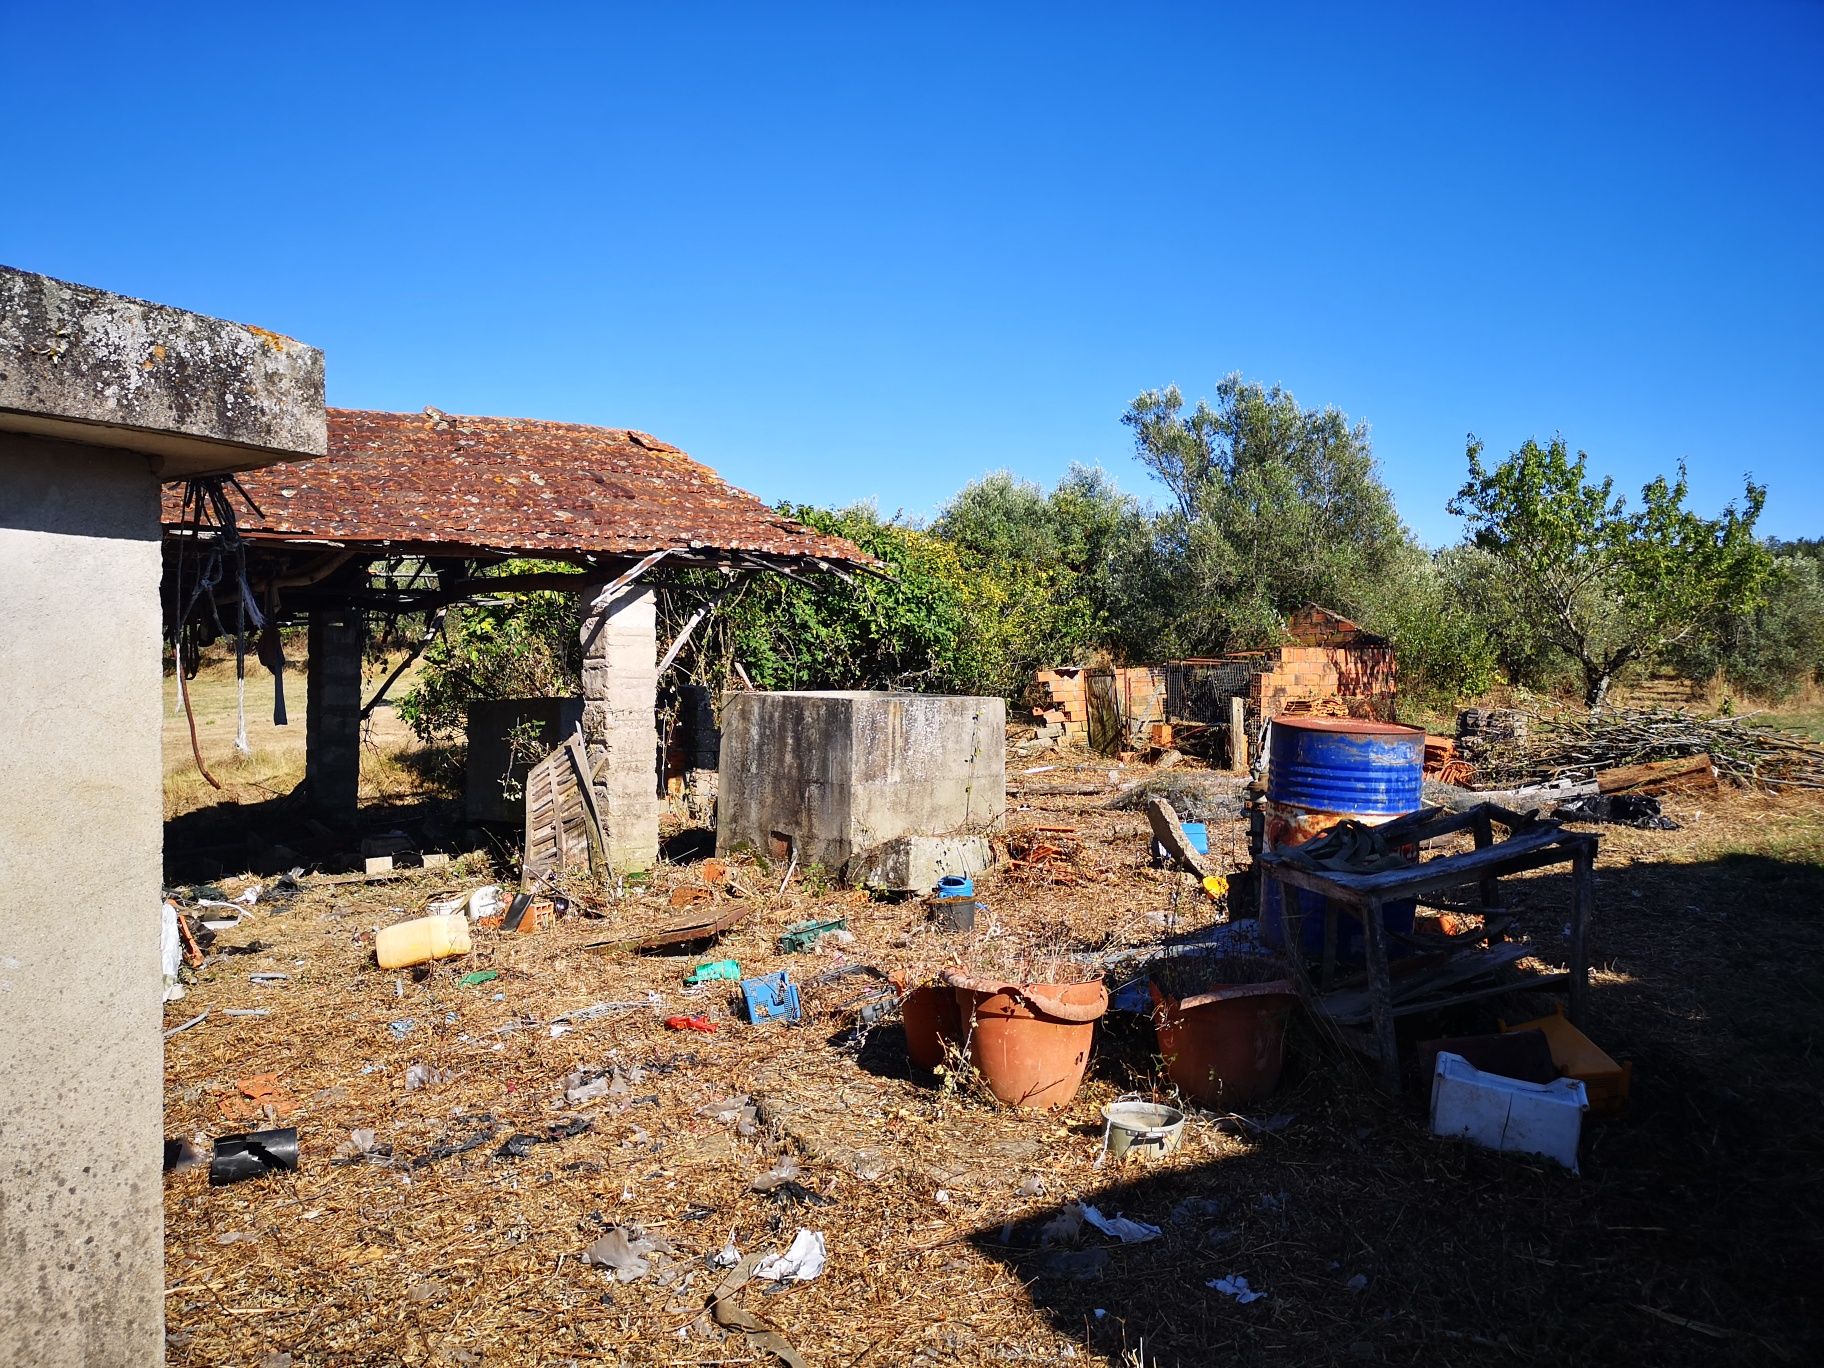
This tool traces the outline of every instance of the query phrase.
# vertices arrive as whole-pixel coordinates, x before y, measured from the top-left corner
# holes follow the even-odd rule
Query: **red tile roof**
[[[848,541],[823,534],[779,514],[673,446],[642,432],[537,420],[447,415],[431,409],[411,414],[328,409],[328,456],[306,462],[276,465],[237,477],[264,516],[241,510],[240,529],[251,538],[388,543],[433,555],[470,549],[533,554],[580,553],[638,557],[660,549],[751,553],[866,565],[874,560]],[[167,524],[179,519],[177,488],[168,486],[164,508]]]

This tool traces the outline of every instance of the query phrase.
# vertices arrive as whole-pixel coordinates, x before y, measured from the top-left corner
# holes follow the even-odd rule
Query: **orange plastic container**
[[[470,953],[471,946],[467,915],[460,914],[422,917],[381,929],[375,939],[376,960],[382,969],[405,968],[439,959]]]
[[[1511,1026],[1501,1022],[1502,1031],[1539,1030],[1545,1035],[1554,1064],[1562,1075],[1584,1083],[1591,1114],[1612,1116],[1623,1110],[1628,1096],[1631,1079],[1631,1063],[1618,1063],[1569,1021],[1561,1004],[1553,1014]]]

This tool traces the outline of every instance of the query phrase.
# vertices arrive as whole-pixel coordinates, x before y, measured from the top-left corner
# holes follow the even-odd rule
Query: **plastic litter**
[[[459,986],[475,986],[492,982],[500,977],[500,971],[496,969],[489,969],[471,972],[463,975],[457,980]]]
[[[704,1014],[693,1016],[673,1016],[665,1018],[664,1025],[669,1029],[675,1031],[689,1031],[707,1034],[715,1032],[715,1027]]]
[[[1103,1233],[1127,1244],[1146,1242],[1159,1237],[1162,1233],[1161,1227],[1119,1216],[1112,1218],[1105,1217],[1096,1206],[1084,1205],[1080,1208],[1081,1219]]]
[[[411,967],[439,959],[467,954],[471,948],[468,922],[460,915],[421,917],[384,928],[375,937],[375,958],[382,969],[397,969]]]
[[[1232,1275],[1224,1278],[1209,1280],[1205,1286],[1233,1298],[1240,1304],[1245,1305],[1264,1298],[1268,1295],[1263,1291],[1251,1289],[1247,1277],[1237,1275]]]
[[[819,1276],[825,1267],[827,1255],[825,1238],[822,1232],[800,1228],[788,1249],[782,1254],[775,1254],[761,1261],[754,1271],[754,1276],[759,1279],[778,1282],[808,1282]]]
[[[180,1173],[205,1164],[207,1160],[201,1148],[190,1139],[180,1137],[164,1140],[163,1171],[167,1174]]]
[[[298,1131],[290,1127],[265,1131],[225,1135],[216,1140],[208,1179],[212,1186],[221,1186],[263,1176],[276,1171],[295,1171],[298,1165]]]
[[[1553,1160],[1574,1173],[1578,1171],[1578,1152],[1583,1117],[1589,1106],[1584,1083],[1564,1077],[1549,1084],[1530,1083],[1480,1071],[1457,1054],[1439,1052],[1433,1078],[1431,1125],[1434,1135],[1467,1139],[1472,1143],[1495,1150],[1538,1155]]]
[[[748,979],[741,981],[741,990],[749,1023],[757,1025],[779,1020],[795,1021],[801,1018],[798,989],[785,971],[774,974]]]
[[[738,962],[733,959],[724,959],[699,964],[684,978],[685,986],[694,986],[707,982],[723,980],[738,981],[741,976]]]
[[[587,1248],[580,1257],[585,1264],[609,1270],[618,1282],[632,1282],[645,1276],[658,1261],[657,1256],[674,1252],[669,1242],[661,1238],[648,1235],[637,1226],[617,1226],[610,1229]]]
[[[179,979],[179,972],[183,961],[184,949],[178,923],[178,910],[173,902],[167,900],[162,903],[162,916],[160,945],[164,1001],[171,1002],[183,998],[185,990]]]
[[[847,934],[846,917],[820,921],[809,921],[792,924],[779,938],[778,947],[783,953],[795,953],[808,950],[824,937],[837,933]]]
[[[415,1027],[415,1018],[405,1017],[388,1022],[389,1030],[394,1039],[402,1041],[409,1037]]]
[[[439,1070],[422,1063],[412,1063],[405,1071],[404,1084],[406,1091],[414,1091],[420,1088],[450,1081],[454,1078],[454,1070]]]

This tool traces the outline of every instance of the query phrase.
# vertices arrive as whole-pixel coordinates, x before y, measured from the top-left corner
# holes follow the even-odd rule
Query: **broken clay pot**
[[[1006,1105],[1050,1111],[1065,1107],[1076,1097],[1086,1069],[1096,1021],[1108,1008],[1108,993],[1100,981],[1064,984],[1009,984],[975,979],[952,972],[944,977],[956,990],[963,1026],[970,1031],[970,1059],[996,1098]]]
[[[956,990],[947,983],[923,983],[905,991],[901,985],[903,995],[899,1004],[909,1060],[914,1067],[929,1071],[944,1064],[948,1047],[960,1047],[966,1038]]]

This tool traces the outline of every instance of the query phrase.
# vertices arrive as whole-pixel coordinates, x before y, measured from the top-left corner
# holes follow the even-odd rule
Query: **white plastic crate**
[[[1459,1055],[1441,1051],[1437,1056],[1432,1095],[1431,1122],[1434,1135],[1465,1139],[1489,1149],[1544,1156],[1577,1173],[1582,1119],[1589,1106],[1583,1082],[1565,1077],[1548,1084],[1530,1083],[1478,1070]]]

